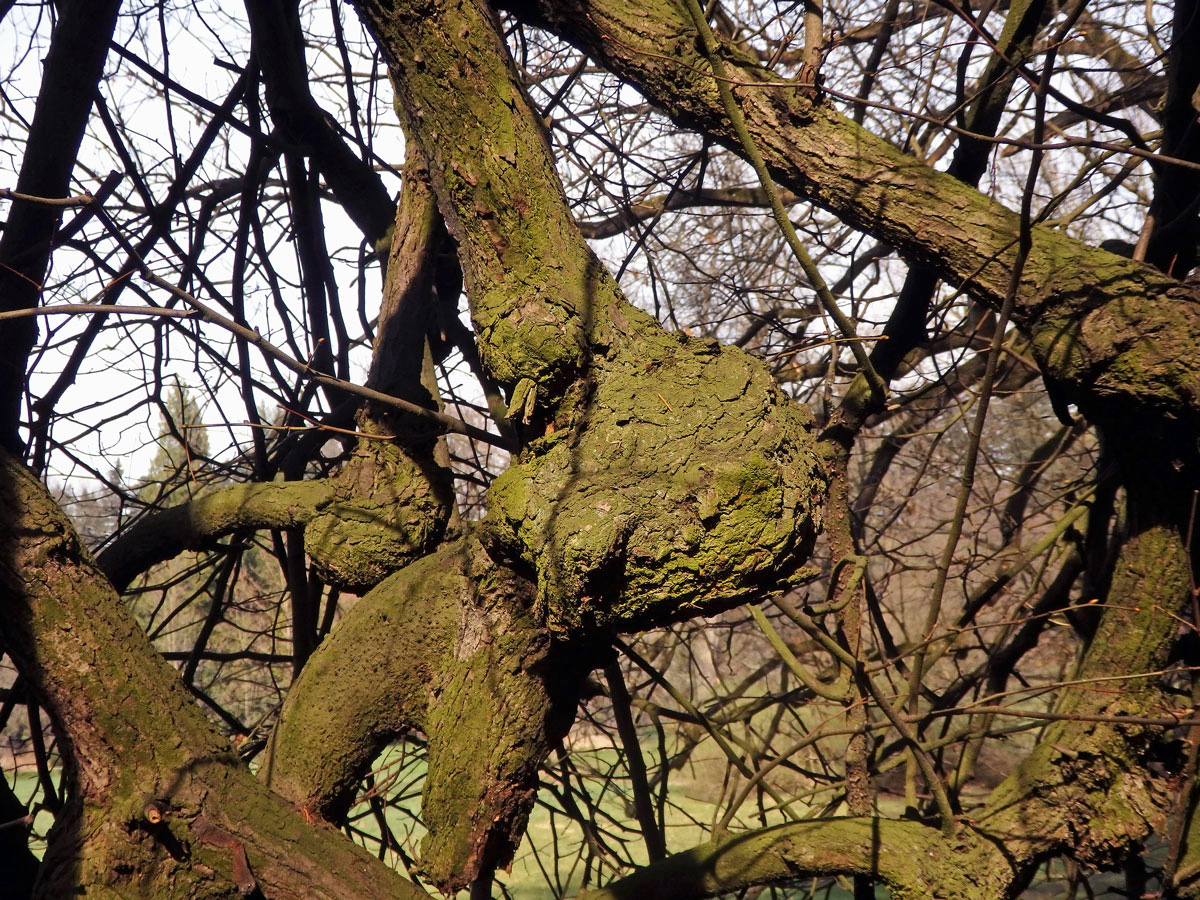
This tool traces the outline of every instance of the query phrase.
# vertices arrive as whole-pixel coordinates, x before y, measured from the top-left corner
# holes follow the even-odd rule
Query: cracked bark
[[[385,579],[312,659],[274,738],[272,779],[306,808],[334,816],[383,736],[416,726],[448,749],[431,767],[425,798],[431,832],[424,865],[439,884],[457,886],[503,862],[522,831],[537,763],[573,707],[576,686],[564,678],[559,697],[547,688],[554,657],[610,635],[741,603],[783,583],[809,551],[825,486],[807,418],[776,393],[764,368],[738,352],[666,333],[623,301],[571,224],[544,137],[515,80],[490,13],[474,2],[387,4],[359,4],[394,69],[404,125],[429,153],[439,209],[459,247],[484,364],[510,395],[524,397],[523,454],[493,489],[490,520],[478,531]],[[202,859],[231,884],[241,879],[229,840],[243,845],[260,886],[272,877],[273,846],[300,821],[288,806],[250,784],[148,648],[116,612],[114,600],[34,483],[14,469],[23,504],[45,520],[8,535],[13,557],[41,580],[21,581],[5,568],[6,602],[38,614],[3,626],[88,769],[79,773],[79,808],[58,830],[48,880],[82,862],[96,881],[131,858],[161,879],[191,877],[129,810],[135,790],[167,791],[177,822],[196,822]],[[1195,304],[1188,290],[1153,270],[1040,230],[1021,287],[1017,313],[1042,362],[1104,425],[1135,409],[1140,440],[1161,438],[1152,469],[1175,474],[1138,483],[1141,447],[1117,444],[1143,516],[1118,563],[1107,611],[1080,672],[1125,674],[1136,690],[1066,694],[1061,711],[1126,717],[1154,706],[1158,685],[1136,674],[1156,668],[1172,635],[1171,612],[1187,587],[1176,500],[1194,463],[1188,444],[1197,407],[1197,378],[1177,351],[1197,333]],[[1158,735],[1151,729],[1110,722],[1060,723],[977,817],[948,839],[918,823],[862,819],[826,821],[719,840],[706,849],[664,861],[600,896],[635,896],[637,884],[679,870],[679,897],[833,871],[879,876],[902,896],[1004,896],[1043,853],[1070,852],[1086,863],[1103,863],[1158,824],[1163,787],[1143,764]],[[931,172],[831,111],[783,86],[739,88],[752,127],[778,178],[995,306],[1003,297],[1016,236],[1016,216],[952,179]],[[655,3],[639,10],[546,0],[536,17],[579,43],[686,123],[730,143],[720,107],[680,8]],[[131,672],[147,719],[115,707],[68,662],[84,653]],[[89,588],[66,602],[107,612],[74,628],[57,628],[50,584],[56,574],[81,582]],[[320,719],[349,750],[325,768],[314,757],[329,733],[305,734],[305,712],[353,701],[358,713]],[[329,872],[359,872],[356,854],[338,858],[322,836],[306,852]],[[147,760],[115,753],[136,722]],[[376,891],[405,890],[372,865],[360,870]],[[350,679],[347,658],[375,660],[374,677]],[[751,82],[773,78],[731,51],[730,59]],[[494,725],[498,752],[470,745]],[[422,637],[431,609],[435,623],[420,647],[386,642]],[[54,545],[54,560],[26,558],[37,547]],[[916,863],[908,841],[942,863]],[[663,47],[686,65],[663,60]]]
[[[424,897],[425,893],[326,826],[307,823],[296,809],[255,780],[226,741],[209,725],[171,667],[155,652],[42,485],[10,455],[0,454],[0,639],[49,712],[65,751],[70,802],[55,822],[33,896],[57,899],[84,890],[93,897],[145,896],[146,884],[153,884],[156,898],[243,897],[237,854],[202,838],[206,822],[242,846],[257,886],[270,897]],[[152,800],[158,817],[145,812]]]

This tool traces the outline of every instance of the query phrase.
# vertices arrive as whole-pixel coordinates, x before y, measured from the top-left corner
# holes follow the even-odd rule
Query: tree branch
[[[883,881],[898,900],[924,900],[931,897],[947,900],[1001,896],[1013,873],[1000,848],[969,834],[961,837],[952,865],[947,859],[947,846],[938,830],[915,821],[863,818],[829,818],[788,824],[720,838],[642,868],[604,888],[581,894],[579,900],[632,900],[653,895],[657,900],[698,900],[756,886],[787,883],[825,875],[862,875]]]
[[[375,244],[385,238],[393,223],[395,206],[380,177],[370,164],[355,154],[338,133],[334,119],[317,104],[308,89],[309,77],[297,0],[248,0],[245,5],[256,56],[266,88],[266,99],[273,120],[286,140],[310,156],[339,202],[370,243]]]
[[[123,591],[131,581],[154,565],[175,557],[182,551],[203,549],[222,536],[260,528],[287,528],[303,526],[334,499],[333,487],[326,481],[231,485],[180,504],[144,515],[118,535],[98,556],[98,565],[118,591]]]
[[[795,86],[727,45],[721,49],[749,129],[773,176],[782,184],[899,250],[910,262],[929,264],[937,274],[995,310],[1002,306],[1016,252],[1019,221],[1017,214],[946,174],[935,171],[858,126],[824,102],[807,100]],[[1200,416],[1200,374],[1184,362],[1200,336],[1200,308],[1191,291],[1153,269],[1088,246],[1041,226],[1033,229],[1033,242],[1017,293],[1013,319],[1031,334],[1039,363],[1088,411],[1123,402],[1150,403],[1171,416]],[[681,125],[698,130],[738,153],[741,145],[722,108],[716,85],[696,47],[696,33],[682,5],[658,4],[650,11],[609,0],[534,0],[506,4],[520,19],[552,31],[633,84]]]
[[[219,890],[213,880],[229,884],[228,893],[257,888],[272,898],[426,897],[425,893],[329,827],[307,823],[291,805],[265,789],[238,761],[236,753],[205,719],[169,665],[156,652],[81,544],[66,518],[39,482],[8,454],[0,451],[0,633],[5,649],[52,716],[65,755],[70,801],[55,823],[34,897],[58,898],[82,890],[102,896],[163,892],[181,894]],[[173,849],[190,844],[191,852],[165,864]]]
[[[370,764],[386,744],[418,728],[428,739],[429,762],[422,804],[422,821],[429,833],[422,843],[421,872],[442,890],[451,893],[509,863],[521,839],[536,790],[538,767],[572,722],[580,684],[595,658],[579,644],[569,650],[557,645],[529,618],[533,586],[490,558],[474,535],[450,544],[389,577],[357,604],[309,661],[286,699],[261,772],[269,785],[305,809],[336,822],[344,816]]]
[[[59,17],[44,64],[43,76],[15,190],[18,194],[54,198],[66,196],[107,52],[108,42],[116,23],[120,0],[71,0],[58,5]],[[48,267],[61,208],[39,202],[14,202],[0,239],[0,312],[36,307]],[[21,319],[0,325],[0,443],[11,452],[22,452],[17,434],[28,356],[38,335],[35,319]]]
[[[482,361],[496,381],[509,390],[510,414],[520,414],[526,449],[489,490],[489,524],[496,543],[537,572],[539,614],[556,632],[590,634],[602,628],[629,630],[746,602],[795,570],[810,548],[813,504],[824,489],[807,415],[779,393],[764,365],[737,350],[666,333],[651,317],[628,303],[575,228],[541,123],[529,105],[491,13],[475,0],[448,0],[432,4],[364,2],[356,4],[391,67],[403,126],[425,151],[439,208],[458,246]],[[676,562],[665,568],[657,561],[670,555]],[[720,415],[709,405],[719,396]]]

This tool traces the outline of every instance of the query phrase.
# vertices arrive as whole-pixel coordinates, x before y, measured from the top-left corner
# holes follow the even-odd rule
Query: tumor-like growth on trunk
[[[560,408],[558,419],[493,486],[490,520],[499,536],[536,570],[541,609],[551,629],[568,632],[601,628],[627,630],[726,608],[772,586],[779,574],[791,571],[809,554],[819,521],[824,481],[815,451],[811,414],[778,390],[763,364],[736,349],[705,340],[664,333],[648,316],[615,300],[605,311],[588,384]]]

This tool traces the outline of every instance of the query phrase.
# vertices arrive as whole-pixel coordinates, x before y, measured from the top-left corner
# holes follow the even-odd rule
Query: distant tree
[[[176,379],[165,393],[164,403],[158,414],[156,442],[158,449],[144,479],[144,498],[148,503],[157,501],[155,493],[196,479],[195,466],[208,455],[209,445],[198,404],[188,389]],[[165,503],[181,502],[187,497],[181,497],[177,500],[166,499]]]

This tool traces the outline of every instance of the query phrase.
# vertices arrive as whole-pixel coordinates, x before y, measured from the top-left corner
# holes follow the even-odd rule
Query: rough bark
[[[404,127],[428,155],[438,207],[459,250],[483,363],[508,393],[526,445],[514,465],[492,486],[486,524],[386,579],[360,603],[310,661],[288,700],[270,751],[269,778],[306,810],[336,817],[382,742],[417,727],[430,739],[423,868],[441,887],[457,888],[507,860],[522,832],[541,760],[570,717],[587,649],[610,635],[725,608],[785,585],[810,550],[826,485],[808,415],[776,390],[764,366],[736,350],[666,332],[624,300],[572,224],[542,128],[527,103],[490,12],[474,0],[390,3],[358,3],[392,67]],[[159,896],[223,895],[237,887],[241,846],[264,893],[297,897],[297,870],[306,896],[418,894],[251,781],[146,644],[39,485],[17,466],[4,462],[2,597],[13,611],[0,625],[20,668],[37,683],[79,767],[72,810],[59,821],[44,879],[46,896],[75,879],[115,896],[149,890]],[[1066,716],[980,812],[951,838],[918,823],[861,818],[806,823],[726,839],[648,868],[599,896],[639,897],[648,885],[686,897],[835,872],[880,877],[900,896],[997,897],[1011,892],[1044,855],[1062,852],[1090,865],[1106,863],[1161,822],[1165,791],[1147,766],[1160,732],[1132,722],[1161,699],[1152,677],[1174,633],[1173,611],[1187,590],[1186,554],[1172,497],[1187,483],[1177,474],[1136,482],[1137,446],[1117,446],[1143,510],[1159,502],[1169,513],[1135,516],[1097,635],[1058,711]],[[1132,408],[1162,442],[1153,466],[1188,471],[1200,380],[1179,351],[1200,333],[1190,290],[1152,270],[1039,229],[1020,287],[1016,318],[1031,336],[1040,361],[1103,424],[1114,426]],[[779,179],[997,307],[1005,294],[1018,231],[1015,215],[951,178],[934,173],[731,50],[729,60],[751,85],[737,89],[755,137]],[[547,1],[518,10],[574,40],[684,122],[734,144],[682,6]],[[349,552],[348,570],[360,572],[359,533],[375,535],[380,517],[413,511],[422,533],[364,581],[425,551],[441,538],[443,501],[421,451],[363,441],[362,460],[316,491],[311,509],[274,504],[291,486],[261,485],[220,513],[223,528],[260,502],[259,517],[325,517],[312,547]],[[431,218],[424,200],[396,236],[406,275],[391,280],[427,297]],[[1087,691],[1089,679],[1123,677],[1120,691]],[[146,797],[164,804],[166,827],[149,821]],[[431,503],[402,494],[411,478]]]
[[[936,172],[853,122],[816,96],[727,46],[722,49],[733,78],[744,84],[736,89],[752,136],[779,183],[894,247],[911,262],[925,264],[993,309],[1002,307],[1016,253],[1019,222],[1017,214],[943,172]],[[1032,336],[1036,359],[1076,402],[1093,410],[1112,400],[1155,407],[1162,415],[1194,419],[1200,410],[1200,374],[1188,362],[1188,352],[1200,338],[1200,306],[1193,290],[1149,267],[1088,246],[1052,229],[1037,227],[1023,273],[1012,318]],[[633,6],[612,0],[543,0],[505,4],[514,14],[565,39],[632,84],[682,126],[696,130],[740,153],[740,144],[724,114],[707,62],[698,52],[696,34],[683,5],[666,0]]]
[[[742,602],[779,582],[808,553],[823,485],[807,415],[778,394],[764,367],[738,351],[667,334],[623,300],[573,227],[541,128],[531,113],[490,17],[473,2],[435,10],[369,8],[368,21],[385,40],[408,134],[427,151],[441,213],[458,244],[482,358],[490,374],[508,388],[529,445],[518,462],[491,489],[490,518],[483,531],[397,573],[370,593],[313,657],[290,697],[271,747],[270,780],[293,799],[320,815],[339,816],[363,771],[383,743],[415,726],[429,737],[430,757],[423,816],[429,829],[421,868],[439,887],[454,889],[511,858],[536,787],[536,769],[573,714],[577,685],[589,665],[591,639],[611,628],[632,629]],[[415,199],[407,228],[397,228],[394,248],[434,232]],[[418,253],[401,253],[410,288],[430,279]],[[403,318],[407,300],[384,305]],[[557,650],[551,632],[570,640]],[[373,374],[394,363],[378,358]]]
[[[98,564],[117,591],[123,591],[133,579],[154,565],[172,558],[185,550],[203,549],[221,536],[260,528],[290,528],[305,525],[321,508],[333,501],[332,487],[322,482],[295,482],[291,483],[239,484],[223,488],[141,518],[121,533],[116,540],[99,554]]]
[[[667,332],[628,302],[585,244],[570,215],[542,126],[531,110],[490,12],[474,2],[420,4],[363,2],[358,7],[391,66],[402,124],[427,152],[438,204],[459,250],[481,357],[492,377],[510,392],[510,406],[524,426],[525,450],[489,491],[489,534],[493,555],[517,558],[536,574],[540,619],[560,633],[594,633],[597,628],[635,629],[740,603],[785,581],[811,548],[823,485],[808,416],[777,391],[764,365],[737,350]]]
[[[152,566],[189,549],[204,549],[223,536],[268,528],[305,528],[304,550],[329,581],[352,587],[368,587],[436,544],[443,532],[450,507],[445,474],[430,460],[419,460],[391,441],[362,440],[351,460],[333,478],[312,481],[239,484],[221,488],[186,502],[147,515],[123,532],[100,556],[99,565],[119,591]]]
[[[358,604],[313,657],[289,695],[271,743],[264,774],[273,787],[313,813],[336,822],[343,816],[370,764],[386,744],[417,729],[427,736],[429,758],[422,817],[428,830],[420,860],[421,873],[444,890],[456,890],[511,860],[533,801],[538,766],[573,719],[577,686],[587,669],[588,653],[563,654],[544,629],[530,620],[534,590],[530,581],[492,560],[473,533],[385,579]],[[376,351],[368,382],[381,389],[420,391],[418,402],[430,402],[429,392],[420,387],[423,355],[428,360],[428,337],[436,331],[438,305],[457,302],[458,290],[440,271],[445,233],[429,187],[423,158],[414,141],[409,145],[405,189],[397,216]],[[346,548],[345,533],[354,520],[333,506],[315,525],[337,530],[319,545]],[[413,498],[380,503],[380,514],[432,518]],[[359,419],[373,427],[385,427],[384,411],[369,407]],[[349,491],[349,498],[374,497],[370,484]],[[358,453],[379,452],[374,442],[364,442]]]
[[[964,900],[985,897],[1001,897],[1014,872],[1000,847],[968,835],[956,842],[953,863],[947,861],[946,840],[937,829],[912,821],[861,817],[799,822],[737,835],[717,837],[707,843],[644,868],[601,889],[583,893],[579,900],[631,900],[652,895],[659,900],[692,900],[756,886],[777,884],[825,875],[866,875],[883,883],[898,900]]]
[[[416,730],[428,738],[428,767],[421,817],[428,831],[419,861],[422,874],[446,892],[464,888],[480,874],[510,863],[534,799],[538,766],[572,722],[579,683],[590,668],[591,655],[577,645],[569,653],[529,619],[534,587],[526,580],[494,563],[474,536],[469,536],[392,575],[354,606],[330,638],[321,645],[290,692],[269,747],[263,773],[270,786],[311,812],[337,822],[344,814],[371,762],[386,744]]]
[[[538,619],[569,639],[610,629],[633,629],[744,600],[754,592],[758,571],[780,574],[794,558],[755,522],[801,517],[775,512],[780,486],[812,499],[822,485],[811,455],[806,479],[779,467],[779,446],[804,447],[805,426],[788,426],[754,364],[715,346],[669,337],[625,303],[571,228],[542,133],[517,83],[489,15],[473,2],[408,4],[359,4],[393,71],[404,127],[427,148],[439,204],[460,250],[482,357],[523,415],[527,448],[492,489],[487,537],[492,555],[526,562],[537,577]],[[1018,228],[1015,215],[960,184],[925,169],[811,101],[791,98],[793,121],[783,121],[778,93],[745,102],[791,142],[782,153],[779,136],[757,135],[774,148],[774,165],[821,167],[813,158],[834,159],[823,181],[792,181],[840,210],[859,210],[856,220],[958,280],[994,304],[1002,297]],[[1086,368],[1094,396],[1133,397],[1144,402],[1146,381],[1159,385],[1163,401],[1156,411],[1186,415],[1194,408],[1195,376],[1165,358],[1140,324],[1164,311],[1144,303],[1147,288],[1168,290],[1173,283],[1150,271],[1045,231],[1021,289],[1019,312],[1057,376],[1078,385]],[[980,892],[953,889],[961,897],[1002,894],[1042,854],[1064,846],[1060,821],[1035,823],[1037,790],[1058,791],[1057,803],[1090,804],[1084,782],[1114,789],[1104,796],[1128,796],[1118,772],[1137,754],[1138,741],[1112,728],[1084,726],[1105,747],[1066,781],[1036,753],[1022,773],[1030,792],[990,813],[995,828],[1009,828],[1012,811],[1029,818],[1022,853]],[[1095,846],[1111,854],[1153,825],[1157,809],[1153,783],[1139,784],[1133,819],[1096,809]],[[736,558],[751,564],[714,575],[700,562],[722,519],[739,534]],[[686,73],[655,71],[653,89],[669,94],[672,80],[694,81],[718,138],[723,128],[710,82],[697,61]],[[661,61],[663,45],[690,54],[685,29],[652,35],[658,52],[620,60],[627,68]],[[1101,301],[1120,295],[1120,309],[1103,304],[1077,274],[1084,257],[1103,282]],[[740,451],[735,470],[721,477],[723,428]],[[1157,642],[1136,659],[1144,665],[1167,641],[1160,629],[1142,630]],[[1090,304],[1098,305],[1079,335],[1069,317]],[[985,843],[967,841],[956,849],[958,866]],[[762,455],[744,452],[749,434],[769,443]],[[1054,257],[1060,249],[1075,273],[1065,280]],[[738,411],[743,397],[759,398],[755,412]],[[780,878],[797,876],[794,862],[784,861]],[[743,497],[760,505],[739,517]],[[1100,860],[1084,841],[1079,858]],[[929,236],[930,209],[942,228]],[[1178,602],[1177,584],[1159,584]],[[1082,813],[1070,827],[1090,828]],[[698,475],[687,476],[694,455]]]
[[[68,766],[69,804],[55,822],[34,896],[58,898],[86,891],[89,897],[242,897],[256,887],[271,898],[422,897],[424,893],[327,826],[313,823],[251,776],[227,742],[210,726],[169,665],[157,655],[42,485],[10,455],[0,456],[0,632],[5,648],[53,718]]]

